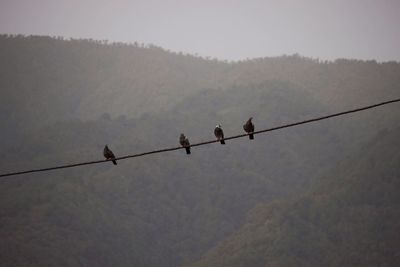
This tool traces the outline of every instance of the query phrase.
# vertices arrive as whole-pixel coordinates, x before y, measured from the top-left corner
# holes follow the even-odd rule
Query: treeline
[[[377,202],[387,185],[397,188],[393,181],[379,183],[388,171],[395,172],[395,160],[386,166],[385,162],[396,158],[384,131],[391,132],[399,120],[399,107],[395,105],[347,117],[258,136],[253,142],[243,139],[233,140],[224,146],[206,146],[193,149],[189,158],[183,151],[119,162],[117,169],[111,163],[0,180],[0,248],[0,257],[6,266],[80,265],[87,266],[178,266],[202,260],[214,263],[213,248],[219,243],[223,249],[232,237],[241,236],[253,217],[264,220],[264,207],[271,204],[278,217],[273,219],[273,227],[260,230],[260,236],[267,238],[253,244],[252,236],[243,235],[243,241],[252,245],[237,258],[239,265],[245,263],[249,253],[263,263],[270,262],[257,253],[270,245],[270,237],[278,241],[279,250],[271,252],[278,266],[286,263],[278,255],[288,255],[291,262],[314,263],[301,255],[311,250],[302,250],[296,255],[290,254],[303,237],[323,226],[330,227],[330,219],[313,228],[314,221],[303,222],[308,203],[318,203],[319,197],[307,193],[319,180],[324,187],[353,171],[360,174],[372,173],[377,189],[372,200]],[[156,47],[150,48],[132,45],[119,46],[86,40],[64,40],[45,37],[1,36],[0,40],[0,109],[2,158],[0,169],[4,172],[102,158],[102,149],[107,143],[117,156],[177,145],[179,136],[183,131],[193,142],[212,139],[214,126],[219,122],[227,135],[240,133],[244,122],[253,115],[256,130],[399,97],[400,68],[397,62],[380,63],[350,60],[340,60],[326,63],[296,55],[234,62],[225,62],[172,53]],[[336,196],[312,208],[317,215],[337,217],[337,223],[345,225],[352,217],[330,211],[331,207],[336,210]],[[386,148],[388,154],[380,160],[368,155],[362,164],[346,157],[372,145]],[[362,183],[362,179],[351,181],[353,187],[344,194],[349,207],[355,207]],[[294,222],[281,232],[292,231],[287,239],[275,239],[275,232],[288,217]],[[392,233],[398,216],[389,208],[384,216],[388,233]],[[322,242],[320,250],[327,253],[343,243]],[[299,238],[296,226],[300,222],[307,225]],[[376,236],[369,236],[361,241],[376,245]],[[380,242],[385,246],[393,241],[384,234]],[[296,201],[300,194],[307,194],[309,202]],[[362,216],[370,223],[381,215],[379,209],[377,217]],[[310,248],[315,248],[316,241],[310,236]],[[337,262],[345,256],[344,252],[335,255]],[[336,167],[341,161],[350,163],[345,167]],[[386,201],[395,205],[392,193]],[[370,173],[365,162],[375,167]],[[235,247],[242,248],[243,243],[235,241]],[[228,255],[222,254],[221,258],[231,262]],[[334,177],[322,182],[321,177]],[[385,256],[379,251],[377,258]]]

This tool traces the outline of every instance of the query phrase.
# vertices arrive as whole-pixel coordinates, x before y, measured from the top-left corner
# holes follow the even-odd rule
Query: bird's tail
[[[117,165],[117,164],[116,160],[112,160],[113,164],[116,165]]]
[[[186,150],[186,154],[191,154],[190,147],[185,147]]]
[[[249,139],[252,140],[254,139],[254,135],[253,134],[249,134]]]
[[[220,139],[220,143],[224,145],[225,143],[226,142],[222,139],[221,141]]]

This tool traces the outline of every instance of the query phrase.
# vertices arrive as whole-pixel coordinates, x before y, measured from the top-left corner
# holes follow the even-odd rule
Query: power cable
[[[253,133],[254,135],[262,133],[274,131],[295,126],[314,122],[324,120],[335,117],[342,116],[347,114],[354,113],[366,110],[393,103],[400,102],[400,98],[399,98],[379,103],[354,109],[320,117],[283,125],[271,128],[260,130]],[[109,159],[107,160],[100,160],[71,164],[63,165],[52,167],[13,172],[8,173],[0,174],[0,177],[12,176],[30,173],[49,171],[53,170],[62,169],[94,164],[105,163],[114,159]],[[124,160],[124,159],[140,157],[152,154],[162,153],[181,149],[185,148],[181,146],[178,147],[168,148],[135,154],[118,157],[116,157],[115,160]],[[199,143],[191,144],[190,147],[194,147],[199,146],[220,142],[219,140],[211,140],[209,141],[201,142]],[[248,136],[247,132],[246,134],[242,134],[228,137],[224,138],[224,140],[228,140],[235,139]]]

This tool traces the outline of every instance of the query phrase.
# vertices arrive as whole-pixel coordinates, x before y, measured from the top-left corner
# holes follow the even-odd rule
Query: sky
[[[249,58],[298,54],[309,57],[332,60],[337,58],[372,59],[379,61],[400,60],[400,0],[244,0],[240,1],[230,0],[63,0],[0,0],[0,34],[15,34],[61,36],[69,38],[88,38],[121,42],[153,44],[169,50],[228,60],[237,60]]]

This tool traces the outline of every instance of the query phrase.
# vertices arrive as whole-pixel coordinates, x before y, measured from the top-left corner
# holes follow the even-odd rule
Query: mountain
[[[273,80],[289,82],[309,92],[328,108],[334,110],[369,104],[371,100],[382,101],[390,98],[397,97],[400,67],[397,62],[378,63],[374,61],[340,60],[328,62],[305,58],[298,55],[256,59],[237,62],[226,62],[170,52],[153,45],[113,43],[109,44],[105,41],[78,39],[67,40],[42,36],[0,35],[0,86],[2,93],[0,100],[0,118],[6,130],[2,134],[14,137],[30,130],[54,123],[58,121],[76,118],[84,120],[99,118],[103,115],[122,116],[129,118],[137,118],[146,113],[165,111],[192,94],[207,89],[228,89],[234,87],[245,88],[250,84],[258,85]]]
[[[99,118],[102,114],[111,114],[117,116],[137,117],[147,112],[155,112],[171,107],[178,101],[191,93],[205,88],[216,87],[215,73],[221,68],[228,68],[221,62],[197,59],[192,56],[170,53],[154,46],[145,47],[138,44],[129,45],[116,43],[108,45],[104,43],[90,40],[67,40],[36,36],[18,36],[0,35],[0,42],[0,85],[2,93],[0,114],[3,114],[1,118],[9,128],[15,128],[26,131],[33,127],[42,126],[62,120],[74,118],[87,119]]]
[[[317,182],[308,193],[295,198],[257,206],[249,212],[246,223],[235,233],[205,255],[198,263],[190,266],[398,266],[400,262],[400,255],[397,249],[400,245],[400,194],[400,161],[399,142],[400,127],[382,132],[369,142],[364,144],[360,151],[342,162],[325,177]]]
[[[101,159],[104,145],[108,144],[117,157],[163,148],[178,146],[179,135],[183,132],[194,143],[214,139],[213,130],[217,123],[221,124],[227,136],[243,133],[242,125],[252,115],[257,130],[306,119],[389,99],[399,92],[400,63],[392,62],[382,63],[346,60],[323,62],[294,55],[237,62],[224,62],[170,52],[154,46],[115,44],[90,40],[64,40],[60,38],[2,35],[0,39],[0,56],[6,60],[0,61],[0,103],[2,160],[0,164],[0,173]],[[117,166],[111,164],[98,164],[68,169],[10,177],[0,180],[0,257],[6,266],[111,266],[179,266],[200,260],[202,255],[242,229],[249,211],[278,202],[282,203],[305,194],[319,183],[320,178],[340,171],[335,166],[355,153],[367,142],[377,143],[374,137],[397,126],[400,113],[396,104],[361,113],[258,135],[251,141],[247,138],[228,140],[226,145],[215,144],[193,148],[189,157],[182,150],[120,161]],[[341,78],[340,86],[335,78]]]
[[[66,256],[71,259],[73,265],[79,265],[81,260],[85,263],[104,265],[110,262],[122,265],[157,266],[175,266],[198,257],[208,249],[240,226],[247,211],[259,202],[285,197],[295,192],[303,190],[304,184],[311,182],[314,172],[310,167],[294,173],[301,165],[296,151],[300,150],[309,156],[308,161],[321,162],[321,168],[328,168],[313,151],[316,147],[329,146],[330,136],[321,137],[318,133],[322,128],[316,127],[313,131],[293,130],[291,134],[273,135],[269,138],[257,137],[257,144],[246,139],[227,141],[226,147],[216,146],[193,148],[189,158],[181,150],[175,153],[119,162],[116,168],[111,164],[24,176],[3,180],[1,188],[1,217],[4,224],[2,233],[14,233],[1,240],[2,245],[14,244],[14,248],[0,256],[12,265],[12,259],[20,258],[25,265],[30,256],[37,265],[62,262]],[[100,158],[104,144],[108,143],[117,156],[170,146],[177,146],[180,132],[184,131],[193,143],[213,138],[214,119],[221,122],[227,134],[241,132],[245,117],[237,119],[241,109],[253,114],[267,114],[271,124],[283,120],[294,120],[322,112],[318,104],[299,93],[295,93],[289,84],[274,82],[246,91],[232,88],[228,97],[224,91],[206,91],[184,100],[169,112],[135,119],[111,119],[103,118],[90,122],[74,121],[60,122],[36,132],[18,147],[18,152],[8,153],[0,169],[5,170],[29,168]],[[36,241],[42,238],[54,240],[53,245],[49,247]],[[335,158],[333,150],[325,157]],[[273,110],[276,105],[282,106],[279,112]],[[65,241],[64,232],[68,232],[69,239]],[[69,249],[65,249],[68,245],[67,241],[74,245]],[[103,255],[100,260],[93,255]],[[298,108],[293,111],[293,102]],[[261,121],[257,126],[264,127]],[[52,255],[51,260],[45,255]]]

